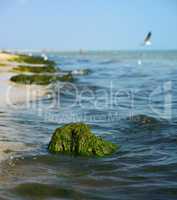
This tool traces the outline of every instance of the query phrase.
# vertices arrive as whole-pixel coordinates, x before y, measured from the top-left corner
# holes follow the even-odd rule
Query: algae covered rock
[[[14,68],[13,69],[12,71],[15,72],[27,73],[25,72],[29,73],[27,72],[32,73],[55,73],[59,71],[59,69],[54,66],[41,66],[43,67],[39,66],[18,66]]]
[[[49,60],[44,60],[44,58],[40,56],[31,56],[20,54],[22,55],[18,55],[8,61],[14,61],[20,63],[36,64],[42,64],[50,66],[54,66],[57,64],[53,61]]]
[[[10,81],[14,82],[18,84],[22,84],[29,85],[33,84],[40,85],[48,85],[55,82],[60,81],[67,81],[65,82],[73,81],[73,76],[69,74],[61,76],[51,75],[40,75],[36,74],[34,75],[22,74],[18,74],[20,75],[16,75],[12,77],[11,77]]]
[[[56,129],[49,144],[48,149],[51,153],[67,153],[76,155],[91,156],[105,156],[111,154],[115,152],[117,148],[117,145],[111,143],[111,142],[103,140],[101,137],[98,137],[93,134],[90,129],[89,126],[82,123],[75,123],[71,124],[68,124],[61,128]]]

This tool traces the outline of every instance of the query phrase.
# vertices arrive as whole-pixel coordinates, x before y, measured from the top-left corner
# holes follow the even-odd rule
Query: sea
[[[5,109],[0,111],[0,142],[22,144],[23,148],[16,149],[8,159],[0,163],[0,199],[4,200],[45,199],[55,200],[55,199],[124,200],[177,200],[177,194],[177,50],[169,51],[102,51],[68,52],[50,52],[46,54],[52,60],[56,62],[58,67],[65,72],[72,71],[75,80],[70,83],[59,83],[51,85],[46,96],[35,101],[12,105]],[[96,157],[88,157],[60,154],[50,154],[47,149],[49,142],[55,129],[69,123],[78,122],[87,123],[95,134],[120,146],[114,154],[100,158]],[[6,150],[7,154],[12,152]]]

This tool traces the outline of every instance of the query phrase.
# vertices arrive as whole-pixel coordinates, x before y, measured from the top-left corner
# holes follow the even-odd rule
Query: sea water
[[[89,69],[90,73],[84,76],[75,76],[76,80],[72,83],[52,86],[48,95],[38,101],[23,105],[16,105],[7,109],[0,113],[0,142],[11,142],[24,147],[15,149],[15,153],[13,157],[0,164],[0,199],[104,199],[118,199],[122,200],[143,199],[164,199],[168,200],[177,199],[177,97],[177,51],[150,51],[146,52],[130,51],[106,51],[102,52],[85,52],[81,54],[76,52],[70,52],[48,53],[48,57],[56,62],[59,68],[66,70]],[[90,158],[77,156],[53,155],[48,153],[47,146],[55,129],[63,124],[78,121],[86,122],[91,126],[94,133],[119,145],[119,149],[115,154],[102,158]],[[141,59],[141,65],[137,62]]]

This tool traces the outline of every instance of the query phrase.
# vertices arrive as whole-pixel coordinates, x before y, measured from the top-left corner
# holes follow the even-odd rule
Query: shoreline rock
[[[50,75],[43,75],[35,74],[31,75],[25,74],[21,74],[13,76],[10,79],[10,81],[18,84],[31,85],[33,84],[38,85],[48,85],[55,82],[59,81],[64,82],[62,81],[71,82],[74,80],[72,75],[69,74],[61,76],[58,76],[54,74]]]
[[[39,56],[31,56],[22,54],[18,54],[13,57],[9,59],[8,60],[8,61],[13,62],[21,63],[36,64],[43,64],[47,66],[54,66],[57,64],[54,61],[50,60],[45,60],[43,57]]]
[[[59,72],[59,68],[58,70],[55,66],[32,66],[24,65],[26,66],[22,65],[22,66],[20,65],[18,66],[13,68],[12,70],[13,72],[22,73],[38,73],[36,74],[40,73],[38,74],[43,73],[55,73]]]

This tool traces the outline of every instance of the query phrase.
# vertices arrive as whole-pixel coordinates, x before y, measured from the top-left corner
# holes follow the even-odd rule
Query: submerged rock
[[[78,155],[91,156],[103,156],[111,154],[115,152],[117,148],[117,145],[113,144],[110,142],[104,140],[100,137],[95,136],[91,131],[88,125],[86,125],[82,123],[76,123],[72,124],[68,124],[61,128],[56,129],[56,130],[53,135],[48,147],[48,150],[53,153],[66,153]]]
[[[141,114],[140,115],[136,115],[128,118],[128,120],[134,123],[134,124],[141,125],[152,125],[159,124],[160,121],[157,119],[156,118]]]

